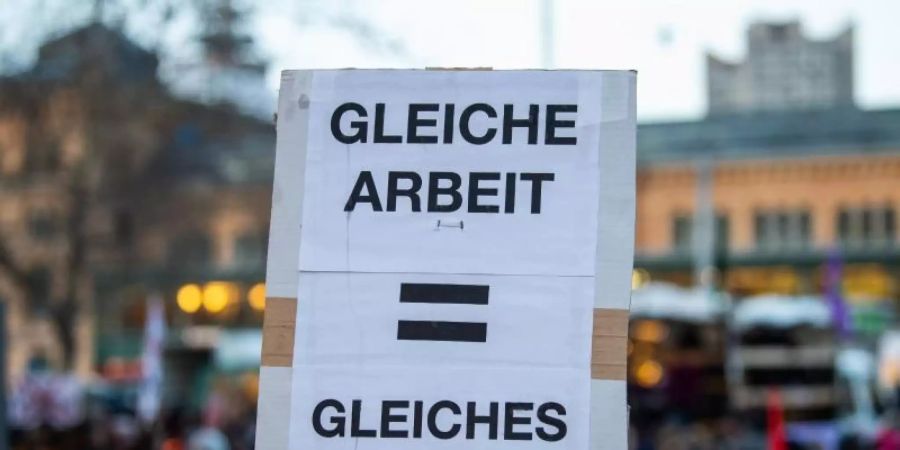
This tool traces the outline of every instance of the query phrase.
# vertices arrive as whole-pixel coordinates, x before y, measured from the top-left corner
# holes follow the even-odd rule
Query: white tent
[[[650,282],[632,292],[631,305],[631,318],[645,318],[679,320],[689,322],[711,322],[720,317],[725,311],[725,294],[717,293],[709,294],[701,289],[686,289],[668,283],[656,282]]]
[[[788,328],[803,325],[808,325],[818,327],[830,327],[832,319],[830,308],[822,297],[808,296],[790,296],[774,295],[763,295],[745,298],[735,306],[733,314],[734,326],[738,329],[745,329],[757,326],[766,326],[780,328]]]

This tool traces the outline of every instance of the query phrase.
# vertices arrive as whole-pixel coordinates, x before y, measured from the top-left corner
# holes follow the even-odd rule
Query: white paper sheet
[[[601,93],[599,72],[484,72],[328,71],[315,73],[310,106],[308,157],[300,269],[311,271],[420,272],[564,275],[593,275],[597,238],[597,202],[600,174],[598,160]],[[515,213],[411,212],[411,201],[398,197],[396,212],[373,211],[371,205],[360,205],[351,212],[343,210],[361,171],[371,171],[382,204],[386,203],[388,171],[412,171],[424,177],[435,171],[459,173],[462,177],[461,195],[468,201],[468,174],[475,172],[503,173],[504,179],[481,184],[498,190],[498,197],[485,196],[483,203],[497,206],[505,211],[505,173],[552,173],[555,180],[542,183],[541,212],[531,213],[531,182],[516,182]],[[456,113],[468,105],[483,103],[496,109],[499,117],[491,120],[481,113],[471,115],[475,135],[491,127],[502,127],[501,112],[506,104],[513,105],[513,119],[526,118],[531,104],[539,106],[537,145],[528,145],[527,130],[514,127],[511,144],[503,144],[499,136],[486,145],[469,144],[455,131],[452,144],[372,144],[376,103],[385,103],[384,133],[406,134],[409,103],[455,104]],[[368,143],[341,144],[331,132],[331,119],[337,107],[348,102],[361,104],[368,114]],[[577,113],[556,114],[558,119],[575,119],[575,128],[558,133],[577,138],[577,145],[545,145],[546,105],[577,105]],[[441,135],[445,118],[441,111],[420,116],[436,120],[436,126],[422,129],[423,133]],[[348,131],[350,119],[364,120],[349,112],[342,125]],[[437,226],[440,219],[445,226],[461,224],[461,228]]]
[[[300,366],[295,368],[295,377],[309,381],[295,387],[295,395],[291,441],[293,449],[339,450],[466,449],[535,449],[584,450],[588,444],[590,399],[583,384],[590,382],[578,371],[567,369],[529,370],[526,376],[521,369],[486,368],[478,369],[445,367],[437,371],[428,368],[364,365],[348,371],[346,366]],[[449,432],[455,424],[461,428],[452,438],[438,439],[424,426],[420,437],[414,437],[413,406],[390,411],[405,417],[390,426],[390,431],[406,431],[406,437],[384,438],[380,424],[384,401],[422,401],[425,412],[439,401],[450,401],[459,406],[460,415],[445,409],[436,414],[438,429]],[[552,414],[565,422],[565,432],[560,440],[550,441],[538,438],[537,427],[545,427],[545,432],[559,438],[559,428],[540,423],[535,410],[544,404],[565,404],[565,415]],[[476,415],[489,415],[492,401],[497,403],[496,437],[491,439],[489,424],[476,424],[470,440],[467,435],[468,402],[473,402]],[[514,425],[510,431],[530,434],[529,440],[511,440],[506,433],[506,403],[528,403],[532,410],[518,410],[514,416],[527,418],[529,423]],[[352,400],[360,400],[359,429],[376,431],[376,437],[351,437]],[[317,422],[326,431],[335,430],[334,417],[344,417],[343,437],[323,437],[315,432],[313,422]],[[316,405],[327,399],[337,400],[344,406],[344,414],[338,414],[334,408],[324,409],[321,415],[314,415]]]

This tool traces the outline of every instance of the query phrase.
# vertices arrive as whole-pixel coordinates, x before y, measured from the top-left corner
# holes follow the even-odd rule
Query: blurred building
[[[872,349],[880,334],[894,326],[900,294],[900,237],[897,214],[900,209],[900,109],[862,110],[853,105],[852,28],[831,40],[813,41],[804,36],[797,22],[774,24],[760,23],[749,27],[747,59],[739,63],[726,63],[711,55],[708,59],[709,114],[702,120],[643,124],[638,126],[638,152],[635,286],[659,282],[724,290],[738,304],[750,297],[799,299],[811,294],[824,312],[824,325],[776,328],[764,324],[730,338],[743,367],[729,394],[732,407],[761,409],[760,395],[768,386],[785,384],[785,405],[804,409],[792,417],[824,417],[834,413],[837,402],[835,357],[841,333],[832,330],[829,308],[822,298],[842,297],[847,303],[852,337]],[[664,374],[676,367],[646,352],[631,355],[631,386],[641,386],[640,357],[660,362]],[[723,346],[703,345],[696,348],[709,362],[722,357]],[[788,308],[781,307],[761,312],[768,320],[782,317]],[[659,395],[669,376],[664,375],[646,396]],[[798,317],[811,313],[810,308],[799,308]],[[752,308],[766,308],[751,298]]]
[[[781,23],[758,23],[751,25],[747,33],[748,48],[745,60],[740,62],[729,62],[711,54],[707,55],[707,90],[710,115],[751,112],[838,108],[853,106],[853,28],[848,28],[830,40],[812,40],[803,35],[799,21]]]
[[[838,252],[844,263],[844,294],[861,303],[897,299],[900,276],[900,246],[898,240],[897,211],[900,207],[900,109],[866,111],[853,106],[851,30],[832,41],[814,43],[803,36],[797,23],[752,25],[748,38],[750,45],[746,61],[732,67],[734,78],[728,81],[720,62],[711,57],[709,71],[710,115],[699,121],[642,124],[639,128],[638,153],[637,267],[649,271],[650,278],[686,285],[693,283],[698,240],[709,240],[710,263],[718,269],[718,284],[735,295],[770,293],[822,293],[822,267],[831,252]],[[695,222],[704,220],[697,199],[711,198],[711,225],[705,233],[695,233]],[[818,101],[805,95],[822,95]]]
[[[90,372],[95,320],[90,305],[93,286],[89,268],[96,254],[93,241],[99,238],[111,211],[118,207],[117,191],[150,156],[155,138],[148,128],[156,124],[149,120],[142,126],[135,117],[155,108],[160,88],[153,79],[157,62],[155,55],[144,52],[105,27],[91,26],[41,46],[38,63],[28,72],[0,79],[0,156],[2,224],[0,228],[0,293],[9,310],[9,369],[16,375],[30,365],[70,366],[82,374]]]
[[[148,296],[163,296],[170,329],[167,358],[172,373],[187,373],[212,361],[221,342],[231,339],[232,348],[241,348],[243,328],[259,326],[264,298],[263,276],[274,151],[274,128],[271,122],[244,115],[228,104],[211,105],[176,97],[157,78],[157,56],[131,42],[121,32],[95,23],[43,44],[33,69],[0,79],[0,275],[0,296],[10,308],[10,372],[16,377],[35,361],[57,368],[73,367],[81,374],[97,373],[112,378],[129,378],[136,370]],[[169,385],[190,391],[190,379]]]
[[[896,299],[900,261],[897,227],[897,211],[900,206],[900,110],[863,111],[850,108],[810,111],[794,111],[712,117],[696,122],[649,124],[639,127],[639,156],[636,266],[649,270],[652,279],[672,281],[685,286],[694,282],[694,226],[701,167],[710,163],[711,192],[715,221],[713,261],[719,270],[719,284],[733,294],[744,295],[767,293],[822,293],[822,268],[831,251],[838,251],[845,262],[845,294],[862,302]]]

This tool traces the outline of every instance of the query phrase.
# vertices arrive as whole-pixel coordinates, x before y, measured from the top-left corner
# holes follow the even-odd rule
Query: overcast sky
[[[900,0],[557,0],[552,3],[554,68],[638,69],[638,111],[642,120],[679,119],[702,116],[705,110],[704,85],[704,55],[707,50],[730,59],[743,58],[746,26],[753,21],[800,19],[809,35],[818,38],[831,37],[853,23],[856,27],[856,97],[865,109],[900,105]],[[237,4],[251,5],[251,16],[245,30],[254,37],[260,54],[269,61],[268,86],[274,93],[280,70],[290,68],[381,67],[455,67],[542,68],[542,0],[231,0]],[[62,31],[90,19],[92,1],[85,0],[0,0],[0,68],[28,66],[40,39],[41,25]],[[182,18],[163,29],[147,15],[132,19],[134,6],[123,6],[130,33],[146,46],[161,46],[171,76],[177,76],[179,64],[197,60],[188,49],[201,30],[195,17]],[[117,0],[120,5],[147,4],[146,0]],[[151,5],[180,4],[183,0],[155,0]],[[111,6],[107,16],[117,14]]]
[[[745,26],[755,20],[799,18],[811,37],[830,37],[852,23],[856,25],[856,54],[857,100],[865,107],[900,106],[900,0],[664,0],[594,1],[558,0],[554,2],[554,67],[564,68],[638,69],[639,114],[644,120],[695,117],[705,112],[704,84],[704,53],[708,50],[728,58],[742,58],[744,51]],[[255,7],[254,26],[260,46],[273,60],[270,81],[274,87],[281,68],[360,67],[487,66],[498,68],[541,68],[541,0],[464,0],[442,1],[388,0],[280,0]]]

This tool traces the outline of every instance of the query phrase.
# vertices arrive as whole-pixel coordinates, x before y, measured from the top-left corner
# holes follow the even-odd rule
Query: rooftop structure
[[[771,111],[800,110],[813,110],[852,106],[854,86],[853,67],[853,28],[849,27],[830,40],[814,40],[806,37],[797,21],[780,23],[757,23],[750,26],[747,35],[748,48],[746,58],[738,62],[730,62],[711,54],[707,55],[707,76],[708,112],[710,116]]]

